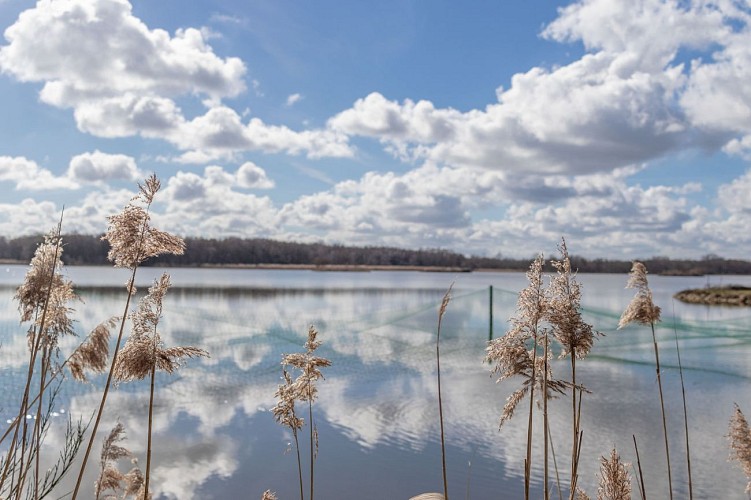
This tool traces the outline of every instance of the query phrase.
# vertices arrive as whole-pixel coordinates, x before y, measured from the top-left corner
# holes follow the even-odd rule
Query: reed
[[[438,392],[439,414],[441,446],[442,471],[443,477],[444,499],[448,500],[447,474],[446,465],[445,435],[443,413],[443,405],[441,387],[440,352],[440,338],[442,321],[447,309],[451,295],[452,284],[444,296],[441,305],[439,309],[436,342],[437,383]]]
[[[149,490],[151,472],[152,438],[155,377],[157,369],[172,374],[179,368],[185,359],[210,356],[207,351],[193,346],[164,347],[159,330],[163,309],[163,300],[171,284],[169,274],[163,273],[161,277],[155,280],[148,293],[139,303],[137,310],[132,315],[132,331],[115,364],[113,374],[115,380],[119,382],[123,381],[144,380],[148,375],[150,383],[150,391],[148,411],[147,456],[144,486],[144,500]]]
[[[85,470],[105,407],[122,340],[131,300],[135,291],[135,281],[136,273],[141,263],[148,259],[165,253],[182,254],[184,250],[184,241],[178,237],[152,227],[150,223],[150,208],[161,185],[156,176],[152,174],[144,183],[138,185],[139,193],[126,205],[121,213],[108,217],[108,229],[103,239],[108,241],[111,246],[108,257],[116,267],[126,268],[132,272],[126,287],[127,291],[125,304],[107,378],[93,427],[82,462],[71,500],[77,499]]]
[[[688,417],[685,386],[678,337],[677,329],[675,325],[675,319],[674,302],[673,305],[673,313],[674,323],[673,323],[675,339],[676,350],[679,372],[681,388],[681,392],[683,408],[684,428],[686,444],[686,455],[688,478],[689,500],[693,500],[693,487],[691,461],[689,428],[688,423]]]
[[[288,366],[299,370],[299,375],[290,385],[290,391],[286,396],[294,401],[306,402],[308,406],[308,417],[310,457],[309,499],[314,500],[314,467],[318,446],[317,432],[313,419],[312,405],[317,396],[317,381],[324,378],[320,368],[332,366],[330,360],[316,355],[315,351],[323,344],[317,339],[318,331],[311,325],[308,330],[307,340],[304,345],[305,352],[299,353],[285,354],[282,359],[283,371]],[[291,410],[294,411],[294,405]]]
[[[40,466],[41,448],[59,387],[53,388],[45,406],[45,394],[51,382],[50,375],[53,360],[57,358],[59,338],[74,334],[69,303],[77,299],[71,282],[63,277],[61,256],[63,248],[61,234],[62,214],[58,225],[37,248],[23,282],[16,291],[14,298],[18,303],[22,323],[30,322],[27,334],[29,350],[29,360],[25,385],[18,411],[3,436],[3,440],[13,431],[13,436],[3,459],[0,477],[0,490],[9,498],[19,498],[23,496],[38,498],[47,493],[62,477],[59,473],[67,471],[78,449],[81,436],[76,432],[81,426],[74,427],[71,419],[66,434],[65,447],[57,463],[42,476]],[[30,429],[24,416],[28,414],[36,403],[34,425]],[[32,400],[32,381],[35,376],[38,380],[38,388]]]
[[[304,500],[304,493],[300,449],[298,433],[302,428],[304,424],[304,420],[297,416],[295,409],[295,403],[299,389],[294,383],[284,365],[282,376],[284,383],[279,386],[274,396],[278,399],[277,404],[273,407],[272,412],[277,422],[284,426],[289,427],[292,432],[295,443],[295,448],[297,459],[298,474],[300,493],[300,499]]]
[[[547,295],[543,286],[543,256],[541,255],[533,261],[527,274],[529,285],[519,293],[515,317],[510,320],[511,328],[502,336],[488,342],[485,360],[493,365],[491,373],[496,374],[498,382],[515,376],[522,379],[521,387],[512,393],[507,399],[500,418],[499,428],[512,417],[518,404],[529,394],[530,398],[528,417],[525,468],[525,499],[529,499],[532,455],[534,394],[536,387],[542,391],[544,402],[556,393],[562,394],[565,390],[566,384],[551,377],[548,359],[551,355],[547,347],[549,342],[548,330],[543,326],[549,305]],[[543,432],[544,440],[547,445],[547,421]],[[538,348],[542,348],[543,355],[538,355]],[[545,447],[545,461],[547,461],[547,446]]]
[[[631,500],[631,477],[627,470],[630,464],[622,462],[615,448],[613,448],[609,457],[600,457],[600,467],[598,493],[597,500]]]
[[[673,496],[672,476],[671,469],[667,427],[659,358],[659,351],[654,328],[655,323],[660,321],[660,308],[653,303],[652,294],[648,284],[646,267],[640,262],[634,261],[626,287],[636,289],[635,295],[620,318],[618,328],[620,329],[633,322],[650,326],[651,330],[655,357],[655,365],[659,392],[665,450],[667,466],[669,495],[671,500]]]
[[[572,270],[571,262],[565,240],[562,238],[558,248],[562,259],[550,261],[557,273],[551,278],[548,290],[548,307],[546,311],[546,318],[551,326],[553,337],[562,345],[561,358],[568,356],[570,360],[571,376],[572,411],[572,443],[569,500],[575,499],[578,470],[578,452],[579,448],[578,437],[581,431],[580,414],[580,407],[577,403],[577,393],[584,390],[583,386],[577,385],[576,374],[576,361],[583,359],[588,355],[593,345],[595,335],[602,335],[594,330],[592,326],[583,320],[581,314],[581,285],[576,278],[576,272]]]
[[[730,459],[736,461],[738,465],[743,471],[749,480],[746,487],[746,493],[751,493],[751,430],[745,417],[739,406],[735,403],[733,415],[730,420],[728,437],[730,442]]]

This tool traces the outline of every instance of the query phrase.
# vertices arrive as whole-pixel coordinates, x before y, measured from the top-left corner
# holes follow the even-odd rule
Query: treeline
[[[525,259],[467,256],[451,251],[439,249],[427,249],[413,250],[381,246],[362,247],[278,241],[269,239],[256,239],[228,238],[224,239],[186,238],[186,252],[180,256],[169,255],[148,261],[146,265],[161,266],[172,266],[273,265],[315,265],[444,267],[468,269],[527,270],[535,255]],[[705,274],[751,274],[751,262],[745,260],[727,259],[714,255],[707,255],[698,260],[674,259],[667,257],[656,257],[641,259],[652,274],[698,275]],[[71,234],[63,237],[65,247],[62,259],[66,265],[107,265],[108,243],[98,236]],[[43,236],[33,236],[10,238],[0,236],[0,260],[28,263],[41,240]],[[628,273],[631,267],[631,260],[589,259],[572,255],[572,266],[580,272],[605,273]]]

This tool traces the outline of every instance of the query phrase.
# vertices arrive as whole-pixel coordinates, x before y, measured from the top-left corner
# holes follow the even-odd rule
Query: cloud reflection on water
[[[160,376],[155,413],[155,490],[166,498],[218,498],[230,491],[243,495],[271,487],[284,498],[295,495],[295,460],[284,453],[291,436],[274,423],[270,411],[279,379],[281,354],[301,350],[308,324],[317,325],[324,343],[320,353],[334,362],[321,385],[316,408],[321,432],[321,465],[316,469],[319,484],[349,482],[354,489],[359,479],[342,477],[338,471],[362,460],[380,465],[367,473],[382,483],[391,482],[400,469],[411,472],[412,480],[398,479],[405,499],[439,468],[435,445],[438,438],[434,332],[445,276],[437,277],[433,287],[251,290],[213,288],[206,291],[192,288],[171,290],[166,299],[163,337],[168,345],[196,344],[210,351],[211,359],[189,361],[175,377]],[[517,382],[494,383],[482,361],[487,332],[487,289],[460,283],[447,313],[442,340],[442,366],[448,442],[453,455],[453,488],[463,492],[470,460],[473,497],[484,498],[504,487],[516,491],[521,482],[527,423],[518,417],[498,432],[499,409]],[[620,310],[612,307],[621,299],[627,304],[631,292],[598,277],[591,288],[584,287],[585,314],[608,335],[596,342],[592,358],[577,365],[582,382],[593,392],[584,399],[583,423],[584,435],[581,485],[594,492],[597,458],[615,444],[626,460],[633,460],[632,433],[638,437],[648,490],[657,494],[665,482],[657,397],[649,331],[637,328],[613,332]],[[749,320],[733,310],[726,323],[700,321],[694,313],[681,323],[682,351],[689,401],[695,488],[702,497],[743,498],[743,474],[725,461],[728,455],[725,436],[733,401],[751,401],[749,350],[737,347],[749,339]],[[145,457],[148,385],[123,384],[111,395],[102,428],[111,428],[118,418],[127,428],[127,444],[138,456]],[[681,405],[671,328],[658,330],[663,353],[675,481],[685,491]],[[122,307],[123,293],[116,290],[86,289],[76,314],[82,333]],[[1,359],[6,374],[17,378],[27,350],[4,290]],[[562,478],[566,476],[570,428],[570,400],[566,397],[551,403],[552,432]],[[60,402],[74,414],[89,415],[98,403],[101,379],[89,387],[67,382]],[[515,294],[496,293],[496,334],[502,334],[515,306]],[[50,433],[50,449],[60,445],[59,430]],[[565,377],[567,360],[554,362],[556,372]],[[534,461],[535,480],[541,479],[541,457]],[[383,491],[371,491],[372,498],[382,498]],[[74,342],[62,346],[69,353]]]

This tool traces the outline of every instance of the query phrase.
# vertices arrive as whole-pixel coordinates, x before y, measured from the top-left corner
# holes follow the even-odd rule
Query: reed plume
[[[103,441],[100,456],[100,474],[98,480],[94,484],[95,496],[97,500],[107,491],[112,491],[102,497],[107,500],[132,498],[136,499],[144,498],[145,487],[143,474],[138,466],[137,461],[129,450],[119,444],[125,437],[124,427],[119,421]],[[133,465],[130,471],[124,474],[117,468],[117,463],[124,458],[130,458]],[[147,498],[151,498],[150,492]]]
[[[603,456],[600,460],[601,464],[600,468],[598,492],[598,500],[631,500],[631,477],[628,471],[629,463],[622,462],[615,448],[611,452],[609,459]]]
[[[581,314],[581,285],[576,278],[576,274],[572,269],[569,255],[565,240],[562,238],[559,248],[562,260],[552,260],[551,263],[556,271],[550,282],[547,292],[548,296],[548,306],[546,312],[546,318],[551,327],[552,335],[562,346],[561,358],[569,355],[571,370],[572,413],[572,438],[570,499],[574,500],[577,480],[580,425],[580,408],[577,404],[577,391],[584,390],[577,385],[576,376],[576,360],[586,358],[593,345],[595,334],[601,335],[595,331],[592,326],[583,320]]]
[[[743,471],[749,480],[745,492],[751,494],[751,431],[748,423],[744,415],[737,404],[735,404],[734,412],[730,420],[728,437],[730,442],[730,460],[735,460]]]
[[[532,418],[535,387],[539,388],[543,394],[544,405],[556,393],[562,394],[566,387],[565,383],[552,378],[548,361],[551,356],[548,333],[543,324],[548,306],[548,299],[543,288],[542,270],[543,258],[541,254],[533,261],[527,274],[529,285],[519,293],[515,315],[511,320],[511,328],[504,336],[491,340],[486,348],[486,361],[494,365],[491,374],[498,374],[498,382],[514,376],[522,377],[522,385],[507,398],[500,418],[499,427],[512,417],[516,407],[526,395],[530,394],[530,403],[528,417],[527,450],[525,464],[525,498],[529,499],[529,490],[531,470],[531,453],[533,429],[533,422]],[[538,348],[542,348],[542,355],[538,355]]]
[[[642,262],[634,261],[632,267],[626,287],[636,289],[635,295],[623,313],[619,321],[618,328],[622,328],[630,323],[637,323],[645,325],[653,325],[661,320],[660,315],[662,310],[653,303],[653,299],[651,290],[648,285],[647,272],[646,266]]]
[[[622,328],[630,323],[637,323],[650,326],[652,334],[657,378],[660,400],[668,478],[669,496],[673,500],[672,479],[666,419],[659,358],[659,351],[655,333],[655,323],[660,321],[660,308],[653,303],[652,293],[648,285],[646,266],[642,262],[634,261],[626,287],[636,289],[635,295],[620,318],[618,329]]]
[[[314,462],[318,447],[317,431],[314,424],[312,410],[312,403],[317,397],[317,381],[323,378],[321,368],[331,366],[331,361],[314,354],[323,342],[317,340],[318,331],[310,325],[307,340],[304,345],[305,353],[283,354],[282,365],[294,367],[301,372],[292,385],[296,388],[294,396],[295,400],[308,403],[308,418],[310,449],[310,482],[309,499],[314,500]]]
[[[114,317],[96,326],[91,332],[85,341],[81,343],[67,360],[67,365],[73,378],[78,381],[83,382],[87,382],[86,373],[87,370],[97,373],[103,373],[107,366],[107,361],[109,353],[109,344],[111,329],[115,327],[118,318]]]
[[[275,493],[270,490],[267,490],[263,492],[261,500],[277,500],[277,497]]]
[[[0,476],[0,491],[7,489],[10,496],[21,497],[33,461],[33,481],[29,495],[39,497],[39,488],[42,482],[39,463],[44,427],[52,410],[52,396],[44,413],[44,394],[49,384],[49,376],[52,370],[52,359],[58,355],[58,344],[61,336],[74,335],[73,322],[70,318],[71,309],[68,304],[77,299],[72,282],[62,276],[62,259],[61,217],[56,229],[49,233],[35,251],[23,282],[16,291],[13,299],[17,301],[22,323],[31,322],[27,332],[27,340],[29,351],[29,362],[25,386],[17,415],[2,438],[13,432],[13,437],[4,459]],[[39,388],[33,401],[29,402],[31,397],[31,383],[38,363]],[[29,438],[29,426],[23,416],[28,414],[35,402],[36,407],[34,424]],[[16,471],[19,475],[12,474],[10,487],[4,488],[9,473]]]
[[[289,427],[293,434],[297,458],[299,484],[300,490],[300,500],[304,499],[300,450],[298,432],[304,426],[304,420],[296,415],[295,408],[295,402],[298,395],[301,390],[299,383],[293,382],[291,376],[283,365],[283,377],[284,383],[279,386],[274,396],[278,399],[277,404],[272,408],[272,412],[277,422],[284,426]]]
[[[119,352],[132,296],[135,292],[135,278],[138,267],[146,259],[167,253],[181,255],[184,251],[184,241],[178,237],[152,227],[150,221],[150,208],[161,185],[155,174],[151,174],[143,183],[138,185],[139,193],[131,199],[121,213],[108,217],[108,228],[103,238],[109,242],[111,247],[108,253],[108,258],[117,267],[127,268],[131,271],[124,308],[106,382],[89,441],[83,458],[75,488],[72,495],[72,500],[76,499],[81,486],[83,476],[104,410]]]
[[[149,491],[151,465],[153,410],[156,369],[172,374],[179,367],[184,359],[209,355],[205,350],[191,346],[164,348],[158,328],[162,315],[164,297],[171,283],[168,273],[164,273],[159,279],[155,280],[148,293],[139,303],[137,310],[132,315],[132,332],[116,361],[113,372],[114,378],[118,381],[141,380],[150,375],[150,398],[149,403],[147,457],[145,476],[144,492]]]
[[[447,475],[446,463],[445,440],[442,399],[441,386],[440,355],[440,337],[442,321],[450,301],[453,283],[444,295],[438,314],[438,321],[436,343],[437,382],[438,394],[439,414],[441,445],[442,471],[443,476],[444,498],[448,500]]]
[[[100,473],[98,478],[94,485],[95,499],[99,500],[101,493],[111,490],[116,495],[121,489],[121,483],[125,476],[120,472],[116,465],[120,459],[131,456],[131,452],[118,444],[124,439],[124,427],[119,421],[103,441],[100,456]]]

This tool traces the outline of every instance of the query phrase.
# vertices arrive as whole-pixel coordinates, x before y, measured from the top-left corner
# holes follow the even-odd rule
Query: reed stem
[[[113,376],[114,369],[120,348],[130,302],[133,295],[135,278],[136,273],[138,266],[133,267],[128,288],[128,293],[116,343],[111,362],[107,379],[93,428],[82,463],[74,490],[72,496],[72,500],[76,499],[79,492],[87,462],[90,455],[99,425],[103,414],[104,408]]]
[[[675,319],[674,302],[673,304],[674,332],[681,387],[683,408],[684,425],[686,444],[686,454],[688,474],[689,500],[693,500],[692,475],[691,464],[690,445],[687,412],[687,407],[685,389],[680,350],[678,339],[677,329],[675,325]]]
[[[643,475],[637,443],[635,435],[632,434],[637,462],[639,475],[639,479],[640,491],[642,498],[642,500],[646,500],[646,492]]]
[[[436,342],[437,381],[438,389],[439,417],[440,426],[441,448],[442,468],[444,495],[444,499],[448,500],[447,475],[446,461],[445,440],[441,385],[440,356],[440,338],[442,319],[448,300],[451,288],[449,290],[444,297],[439,313]]]
[[[658,346],[656,340],[656,336],[653,322],[650,324],[652,333],[655,356],[656,364],[656,370],[658,385],[660,400],[665,448],[667,465],[669,492],[671,500],[673,499],[672,479],[669,450],[668,439],[664,401],[661,379],[659,356]]]

